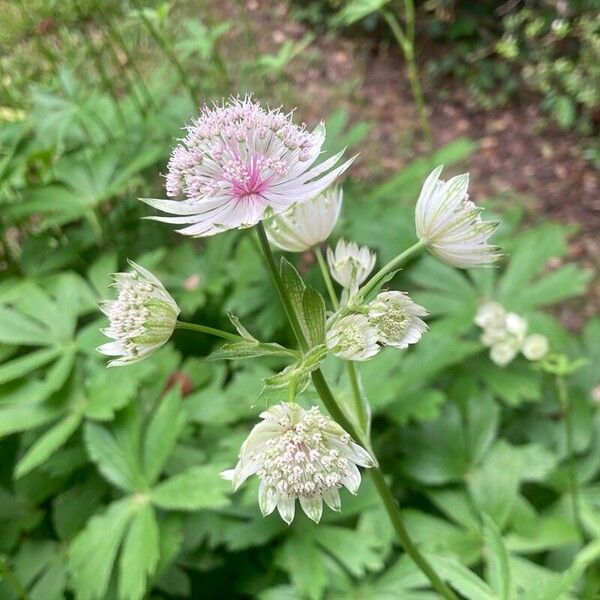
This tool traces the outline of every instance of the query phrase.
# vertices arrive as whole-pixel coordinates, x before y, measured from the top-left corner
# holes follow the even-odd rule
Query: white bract
[[[351,314],[337,319],[330,326],[326,335],[326,345],[332,353],[340,358],[351,361],[365,361],[379,352],[381,348],[378,343],[378,330],[369,322],[369,318],[363,314]]]
[[[166,343],[174,330],[180,310],[176,303],[157,278],[150,272],[130,260],[129,263],[134,271],[127,273],[118,273],[114,275],[115,285],[118,291],[118,299],[104,302],[100,309],[108,316],[110,323],[108,328],[101,330],[105,335],[114,340],[97,348],[98,351],[106,355],[120,357],[109,362],[107,366],[119,366],[139,361]]]
[[[259,491],[259,506],[264,517],[277,509],[284,521],[290,525],[295,515],[295,502],[298,498],[301,506],[308,517],[318,523],[322,515],[323,501],[334,510],[338,511],[341,507],[339,489],[344,486],[355,495],[362,479],[357,465],[369,468],[374,466],[374,461],[362,447],[353,442],[349,435],[334,421],[321,413],[316,406],[306,410],[294,403],[282,403],[271,407],[260,415],[263,420],[254,427],[240,450],[239,461],[234,469],[221,473],[224,478],[232,481],[235,491],[251,475],[256,474],[260,480]]]
[[[549,343],[547,337],[541,334],[531,334],[525,338],[522,347],[522,352],[525,357],[526,358],[531,361],[538,361],[543,359],[549,351]]]
[[[298,203],[286,212],[275,217],[266,224],[267,234],[270,242],[281,250],[292,252],[302,252],[310,249],[325,241],[330,235],[338,220],[342,204],[343,194],[341,188],[335,187],[327,190],[315,198]]]
[[[496,229],[497,223],[483,221],[480,214],[481,209],[468,199],[467,191],[469,179],[468,173],[451,178],[447,183],[439,179],[443,166],[438,166],[426,179],[416,205],[415,222],[418,238],[425,243],[430,251],[444,262],[460,268],[468,268],[492,262],[498,258],[496,247],[489,245],[488,240]]]
[[[325,139],[325,128],[322,123],[311,132],[293,122],[292,115],[264,108],[250,97],[230,99],[227,103],[210,108],[204,105],[199,116],[187,129],[187,134],[174,149],[169,162],[166,183],[167,195],[181,200],[143,199],[148,205],[175,216],[151,218],[160,221],[185,226],[177,232],[195,237],[208,236],[230,229],[249,227],[262,220],[286,211],[295,204],[315,197],[331,185],[335,179],[349,167],[353,159],[335,167],[342,156],[341,152],[315,165]]]
[[[405,349],[410,344],[417,343],[427,329],[426,323],[420,318],[428,314],[424,308],[413,301],[406,293],[398,291],[389,291],[378,294],[375,300],[368,305],[369,313],[368,312],[369,322],[376,328],[378,340],[381,344],[392,346],[399,349]]]
[[[352,296],[358,288],[366,279],[373,269],[376,261],[376,253],[371,251],[367,246],[360,247],[354,242],[347,242],[342,239],[338,241],[334,252],[329,247],[327,250],[327,259],[331,275],[343,288],[350,291]]]
[[[490,359],[499,366],[505,366],[513,360],[519,351],[519,346],[509,341],[502,341],[494,344],[490,349]]]

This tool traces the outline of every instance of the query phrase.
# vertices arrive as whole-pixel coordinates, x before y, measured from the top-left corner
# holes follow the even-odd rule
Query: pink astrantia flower
[[[209,236],[228,229],[249,227],[268,217],[284,212],[296,203],[313,198],[325,190],[352,163],[353,158],[336,167],[343,151],[315,166],[325,138],[325,128],[322,122],[311,132],[293,123],[291,114],[283,114],[279,109],[267,110],[250,97],[230,99],[227,103],[209,108],[205,106],[200,115],[187,129],[187,135],[173,151],[169,162],[166,186],[168,196],[184,198],[179,200],[143,199],[147,204],[174,216],[150,218],[160,221],[185,226],[177,231],[183,234],[198,237]]]

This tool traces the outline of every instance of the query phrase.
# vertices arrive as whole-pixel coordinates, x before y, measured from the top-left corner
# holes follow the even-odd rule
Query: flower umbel
[[[98,351],[109,356],[118,356],[119,358],[109,361],[108,366],[119,366],[139,361],[166,343],[174,330],[180,310],[176,303],[157,278],[150,272],[133,262],[129,261],[132,271],[128,273],[118,273],[114,275],[115,282],[118,292],[118,300],[110,300],[103,303],[100,307],[110,320],[110,326],[101,332],[114,340],[97,348]]]
[[[352,296],[358,288],[365,280],[372,271],[376,261],[376,253],[371,251],[367,246],[360,247],[354,242],[347,242],[340,238],[336,246],[335,252],[328,248],[327,251],[327,259],[332,277],[345,289],[349,290]]]
[[[198,119],[187,127],[187,134],[173,150],[169,161],[166,188],[169,197],[184,197],[180,200],[142,199],[149,205],[173,216],[165,217],[150,217],[156,220],[186,226],[178,230],[182,234],[198,237],[213,235],[228,229],[249,227],[268,217],[284,212],[296,203],[313,198],[325,190],[352,163],[353,158],[336,167],[342,151],[315,166],[325,138],[325,128],[322,123],[311,132],[293,123],[291,114],[284,114],[278,109],[268,111],[250,97],[231,99],[226,103],[211,108],[204,106]]]
[[[417,235],[421,241],[425,243],[430,251],[444,262],[459,268],[469,268],[495,261],[499,256],[495,247],[488,244],[488,240],[496,229],[498,223],[482,220],[480,213],[481,209],[468,199],[467,191],[469,179],[468,173],[451,178],[447,183],[439,179],[443,167],[439,165],[427,178],[423,186],[416,205],[415,222]]]
[[[273,218],[266,226],[269,241],[274,245],[282,250],[292,252],[303,252],[323,242],[328,238],[336,224],[341,210],[343,195],[341,188],[335,187],[327,190],[315,198],[298,203],[286,212]]]
[[[374,461],[364,449],[352,441],[349,435],[334,421],[321,413],[316,406],[306,410],[294,403],[282,403],[269,408],[259,416],[264,420],[255,426],[242,446],[235,469],[222,473],[223,478],[232,480],[235,491],[251,475],[256,474],[260,480],[259,493],[259,506],[264,517],[273,512],[276,507],[284,521],[290,525],[295,515],[295,502],[297,497],[306,515],[317,523],[322,516],[323,501],[334,510],[340,510],[339,488],[344,486],[354,495],[360,486],[361,478],[357,465],[369,468],[374,466]]]
[[[540,361],[548,354],[549,348],[549,342],[545,335],[535,333],[526,337],[522,346],[522,352],[526,359],[533,361]]]
[[[426,323],[420,318],[428,314],[424,308],[413,301],[406,293],[398,291],[387,291],[379,294],[374,301],[369,304],[369,322],[376,328],[379,342],[384,345],[388,345],[400,349],[405,349],[410,345],[418,342],[427,329]]]
[[[378,344],[378,330],[369,322],[369,318],[363,314],[350,314],[334,321],[330,326],[326,335],[326,344],[328,348],[334,355],[346,360],[355,361],[365,361],[379,352],[381,348]]]

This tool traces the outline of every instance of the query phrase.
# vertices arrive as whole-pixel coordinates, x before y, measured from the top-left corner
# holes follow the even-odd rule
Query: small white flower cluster
[[[109,362],[108,366],[119,366],[139,361],[166,343],[174,330],[180,310],[174,300],[154,275],[132,261],[128,261],[133,271],[126,273],[118,273],[114,275],[115,282],[118,292],[117,300],[106,301],[101,306],[101,310],[108,316],[110,323],[109,327],[101,331],[108,337],[114,340],[97,348],[98,351],[106,355],[120,357]]]
[[[498,366],[507,366],[516,356],[520,351],[529,361],[538,361],[543,359],[549,351],[549,344],[547,338],[540,334],[533,334],[527,335],[528,324],[526,320],[514,312],[507,312],[500,304],[490,301],[485,301],[479,307],[474,320],[477,325],[483,329],[483,333],[480,339],[483,344],[490,349],[489,357]]]
[[[334,318],[328,329],[326,340],[328,348],[337,356],[346,360],[357,361],[364,361],[369,359],[380,351],[383,346],[390,346],[400,349],[405,349],[410,345],[418,342],[427,329],[425,322],[420,317],[427,316],[427,311],[411,299],[406,293],[398,291],[387,291],[379,294],[372,302],[356,308],[357,312]]]
[[[355,294],[359,287],[366,279],[373,269],[376,261],[377,255],[366,246],[360,247],[354,242],[347,242],[342,239],[338,241],[334,252],[329,246],[327,250],[327,258],[330,272],[333,278],[343,287],[347,294],[351,297]]]
[[[271,407],[259,415],[263,420],[254,427],[240,450],[239,461],[234,469],[222,472],[223,478],[231,480],[236,491],[250,475],[256,474],[260,481],[259,492],[259,506],[264,517],[277,509],[284,521],[290,525],[295,515],[295,502],[297,498],[307,516],[317,523],[321,519],[324,501],[333,510],[341,510],[339,489],[344,486],[353,494],[357,493],[361,480],[361,475],[357,465],[369,468],[375,464],[368,452],[352,441],[349,435],[334,421],[321,413],[317,406],[306,410],[294,403],[282,403]]]

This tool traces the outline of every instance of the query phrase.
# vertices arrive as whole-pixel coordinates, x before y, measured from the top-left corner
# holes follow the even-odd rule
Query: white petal
[[[295,513],[295,498],[288,498],[280,496],[277,503],[277,507],[280,514],[283,520],[289,525],[293,521]]]
[[[323,509],[323,505],[321,496],[317,496],[310,498],[300,497],[300,503],[306,515],[312,520],[318,524],[321,518]]]
[[[361,476],[359,471],[357,467],[352,463],[350,463],[347,475],[342,482],[345,487],[353,494],[356,494],[360,486],[361,480]]]
[[[266,485],[264,481],[260,481],[258,497],[260,510],[263,516],[267,516],[273,512],[278,502],[279,495],[273,488]]]
[[[330,508],[335,511],[340,511],[341,507],[341,502],[339,492],[337,488],[333,487],[323,493],[323,499]]]

